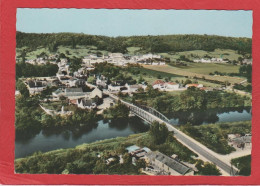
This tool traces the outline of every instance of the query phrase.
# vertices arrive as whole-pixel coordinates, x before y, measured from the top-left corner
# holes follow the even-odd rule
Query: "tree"
[[[164,123],[162,124],[158,124],[160,123],[156,121],[154,122],[153,122],[151,126],[149,131],[149,135],[150,135],[152,139],[155,144],[162,144],[166,142],[166,140],[171,133],[168,130],[168,129]]]
[[[204,163],[202,160],[198,160],[196,164],[197,165],[195,165],[199,172],[198,173],[198,174],[203,175],[221,175],[221,174],[220,170],[215,166],[217,165],[208,162]]]
[[[18,80],[16,83],[16,89],[20,91],[21,95],[22,95],[27,98],[28,97],[30,96],[29,91],[26,86],[22,81],[23,80]]]

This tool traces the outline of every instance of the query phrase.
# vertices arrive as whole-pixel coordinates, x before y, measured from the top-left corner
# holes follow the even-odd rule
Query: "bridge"
[[[174,134],[175,138],[188,148],[199,155],[203,157],[207,160],[213,163],[228,175],[235,176],[238,171],[238,170],[229,163],[225,162],[221,160],[221,155],[218,154],[209,149],[205,146],[200,143],[171,125],[168,118],[156,110],[152,108],[144,106],[138,106],[127,102],[122,100],[116,96],[112,94],[108,93],[109,96],[114,100],[119,101],[128,107],[131,112],[140,118],[149,123],[156,121],[160,123],[165,123],[165,124],[170,132],[171,130]]]

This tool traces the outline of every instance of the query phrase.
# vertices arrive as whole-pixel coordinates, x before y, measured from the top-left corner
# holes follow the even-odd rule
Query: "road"
[[[185,144],[185,146],[187,146],[191,149],[198,154],[202,155],[204,157],[211,162],[215,164],[220,168],[226,172],[226,173],[231,174],[233,174],[229,172],[231,171],[231,166],[226,164],[226,163],[222,161],[213,155],[208,151],[198,145],[185,137],[185,136],[179,133],[175,133],[175,135],[174,136]],[[236,172],[234,168],[233,170],[235,172]]]
[[[147,111],[143,109],[142,108],[142,112],[143,112],[147,115],[148,115],[160,123],[165,123],[168,128],[169,131],[173,131],[174,133],[174,137],[178,140],[184,145],[199,155],[203,157],[208,160],[208,161],[213,163],[227,174],[232,176],[236,175],[235,174],[238,170],[234,167],[232,168],[230,164],[228,164],[223,161],[212,151],[205,146],[200,143],[187,135],[176,128],[169,123],[164,121],[156,116]],[[111,98],[116,100],[120,100],[123,104],[127,105],[130,109],[131,111],[131,107],[137,107],[137,106],[130,103],[124,101],[120,99],[116,96],[112,94],[108,93]],[[135,113],[138,117],[140,117],[143,119],[144,115],[142,116],[138,116],[138,115],[139,114]],[[141,109],[140,107],[137,108]]]

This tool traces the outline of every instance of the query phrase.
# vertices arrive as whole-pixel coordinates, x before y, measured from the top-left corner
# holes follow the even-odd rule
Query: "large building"
[[[189,167],[185,165],[179,161],[169,157],[157,151],[151,151],[146,154],[146,162],[147,160],[149,164],[154,165],[159,168],[167,174],[170,175],[193,175],[194,173],[194,171]]]

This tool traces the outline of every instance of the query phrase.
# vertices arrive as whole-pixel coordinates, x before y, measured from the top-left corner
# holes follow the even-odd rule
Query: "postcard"
[[[252,65],[257,70],[252,41],[253,35],[253,10],[247,8],[235,10],[203,9],[168,9],[104,7],[97,8],[85,7],[55,7],[19,6],[18,2],[10,34],[7,38],[12,38],[11,45],[5,44],[8,54],[2,58],[14,60],[2,63],[1,77],[9,78],[12,86],[2,93],[1,120],[9,126],[3,131],[11,130],[11,147],[4,147],[12,156],[3,156],[3,183],[67,184],[211,184],[256,183],[255,163],[252,151],[257,143],[253,140],[257,131],[254,120],[257,115],[252,116],[255,106],[252,96],[253,85],[256,81],[252,75]],[[9,108],[3,98],[6,92],[12,93]],[[12,72],[5,71],[12,64]],[[1,87],[4,91],[7,81]],[[78,180],[76,176],[80,176],[82,181]],[[5,40],[2,34],[1,43]]]

